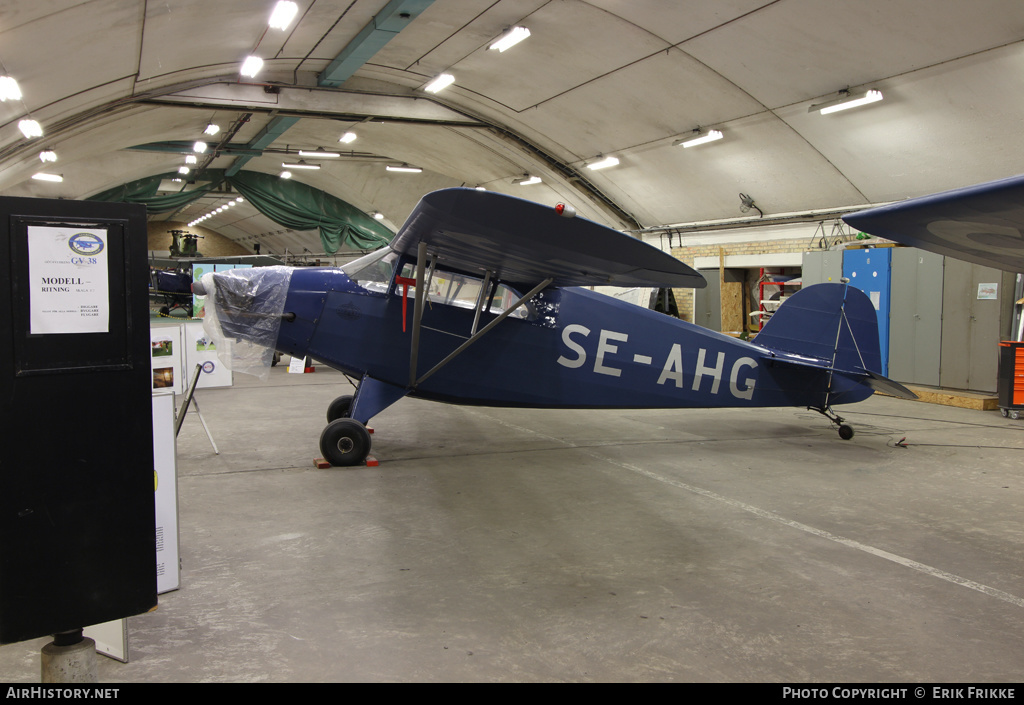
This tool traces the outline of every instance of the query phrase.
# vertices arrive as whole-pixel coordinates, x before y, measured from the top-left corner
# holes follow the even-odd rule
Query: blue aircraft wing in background
[[[843,220],[853,227],[876,236],[970,262],[1013,272],[1024,272],[1024,175],[1023,175],[891,204],[843,216]]]

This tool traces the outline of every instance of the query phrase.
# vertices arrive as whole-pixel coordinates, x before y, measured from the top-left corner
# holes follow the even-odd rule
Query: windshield
[[[372,292],[385,293],[390,283],[399,254],[389,248],[385,247],[349,263],[340,268],[353,281],[365,289]]]

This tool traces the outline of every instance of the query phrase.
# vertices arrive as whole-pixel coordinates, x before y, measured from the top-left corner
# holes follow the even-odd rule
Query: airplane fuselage
[[[473,405],[572,408],[658,408],[739,406],[822,406],[830,380],[827,371],[797,370],[783,364],[786,355],[585,289],[569,287],[545,289],[530,300],[525,318],[508,317],[435,374],[409,390],[409,395],[441,401]],[[298,269],[293,272],[285,308],[295,319],[282,323],[277,346],[281,352],[313,358],[351,375],[369,377],[400,387],[410,387],[410,331],[403,319],[411,320],[411,314],[403,312],[403,288],[391,281],[385,290],[371,291],[336,269]],[[423,314],[418,364],[420,373],[430,369],[471,336],[474,309],[428,301]],[[872,393],[867,387],[832,379],[831,403],[858,402]],[[479,322],[480,328],[496,316],[485,312]]]

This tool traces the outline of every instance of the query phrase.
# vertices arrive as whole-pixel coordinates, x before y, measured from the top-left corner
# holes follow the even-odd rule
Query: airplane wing
[[[420,242],[425,242],[440,264],[464,271],[490,271],[501,280],[524,285],[532,285],[550,278],[554,286],[590,286],[594,285],[703,288],[707,284],[701,275],[683,262],[642,241],[583,218],[561,215],[553,208],[507,195],[464,188],[453,188],[432,192],[422,198],[390,245],[396,251],[415,255]]]
[[[1024,175],[900,202],[843,216],[843,220],[864,232],[908,245],[978,264],[1013,272],[1024,272]]]

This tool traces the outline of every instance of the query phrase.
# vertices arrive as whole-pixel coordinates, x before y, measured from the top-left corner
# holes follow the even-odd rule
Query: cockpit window
[[[399,257],[398,253],[386,247],[362,257],[345,265],[341,268],[349,278],[368,291],[380,293],[386,293]]]
[[[471,310],[475,309],[483,283],[482,279],[441,269],[427,273],[428,301]],[[496,287],[493,281],[489,285],[489,302],[484,302],[484,311],[497,315],[509,309],[521,296],[500,282]],[[530,309],[528,304],[511,313],[509,317],[523,319],[530,319]],[[402,268],[401,278],[415,279],[415,264],[408,263]],[[398,282],[395,287],[395,292],[399,295],[403,294],[404,283]],[[414,284],[408,284],[408,296],[414,297],[416,288]]]

